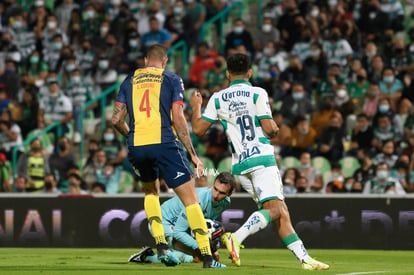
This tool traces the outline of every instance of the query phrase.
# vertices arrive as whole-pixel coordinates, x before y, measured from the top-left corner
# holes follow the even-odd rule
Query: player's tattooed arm
[[[115,105],[111,121],[113,126],[124,136],[127,137],[129,132],[129,127],[125,121],[125,118],[127,114],[127,111],[126,104],[118,102],[116,102]]]
[[[179,139],[182,143],[190,156],[191,160],[194,165],[195,169],[195,177],[199,177],[202,173],[204,166],[200,159],[199,159],[191,141],[190,134],[187,124],[187,121],[184,115],[183,108],[182,104],[173,104],[172,109],[172,114],[173,126]]]

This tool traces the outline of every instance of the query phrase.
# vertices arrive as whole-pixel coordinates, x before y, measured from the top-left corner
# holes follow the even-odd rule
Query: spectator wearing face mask
[[[72,154],[70,141],[67,136],[63,136],[58,139],[57,148],[54,153],[53,152],[49,158],[49,164],[51,171],[55,176],[58,183],[58,188],[60,188],[62,184],[67,178],[67,172],[70,168],[74,166],[77,161],[76,157],[73,152]]]
[[[378,101],[376,114],[375,115],[372,120],[372,124],[374,128],[378,126],[379,117],[383,115],[384,114],[389,117],[391,123],[396,130],[397,131],[402,134],[403,132],[403,126],[399,116],[398,116],[394,110],[391,105],[391,102],[389,98],[380,98]]]
[[[335,27],[331,29],[329,39],[323,42],[323,47],[324,51],[327,55],[328,64],[339,64],[343,69],[352,58],[353,50],[347,40],[343,39],[339,28]]]
[[[395,73],[393,69],[394,68],[389,67],[384,69],[382,75],[382,79],[379,84],[380,89],[381,93],[381,97],[388,98],[390,101],[391,106],[390,106],[394,111],[395,109],[398,101],[401,97],[404,86],[401,80],[395,77]]]
[[[388,163],[382,162],[377,165],[376,170],[375,177],[372,179],[366,182],[363,191],[364,194],[396,194],[401,195],[406,193],[404,189],[400,183],[397,178],[391,177],[389,173],[389,168]]]
[[[388,115],[384,114],[381,114],[378,118],[378,125],[373,128],[374,137],[371,144],[378,152],[382,152],[387,142],[390,141],[394,142],[398,145],[402,138],[403,137],[401,133],[396,126],[392,124],[391,120]]]
[[[407,52],[407,48],[404,39],[399,39],[395,41],[393,50],[394,52],[389,61],[389,66],[393,68],[394,68],[396,77],[398,77],[401,81],[403,78],[404,74],[409,73],[411,73],[414,68],[414,61],[412,55],[411,55]]]
[[[253,33],[254,39],[254,46],[256,51],[262,51],[266,44],[270,42],[280,41],[280,33],[278,29],[274,27],[273,21],[272,17],[264,16],[262,21],[261,28],[259,28]]]
[[[42,129],[47,126],[55,122],[59,122],[61,125],[61,134],[65,134],[69,131],[69,127],[68,123],[72,120],[73,110],[73,106],[70,98],[65,95],[61,90],[60,85],[55,81],[49,83],[49,88],[48,95],[43,98],[40,102],[39,107],[37,120],[38,124],[38,128]]]
[[[291,145],[286,147],[281,153],[283,155],[290,155],[299,158],[301,153],[305,151],[310,153],[312,157],[316,155],[316,151],[314,146],[316,143],[316,130],[312,126],[311,127],[307,118],[303,116],[297,117],[295,126],[292,130],[291,139]]]
[[[118,186],[121,176],[121,167],[116,167],[110,164],[111,163],[106,163],[103,167],[102,169],[96,171],[96,178],[97,182],[104,184],[106,191],[106,193],[111,194],[116,194],[118,191]],[[90,187],[92,191],[92,189],[93,183]]]
[[[306,71],[308,71],[311,81],[312,89],[314,89],[318,86],[322,79],[326,79],[326,73],[328,69],[328,65],[326,56],[323,50],[321,45],[317,42],[313,42],[310,46],[310,56],[306,58],[303,65]]]
[[[53,194],[59,194],[61,193],[59,189],[57,187],[58,184],[54,175],[52,174],[47,174],[44,178],[44,188],[42,189],[42,193]]]
[[[41,142],[39,139],[34,139],[30,145],[30,150],[28,153],[24,153],[19,156],[16,169],[19,176],[23,176],[27,181],[25,188],[26,192],[32,192],[39,191],[43,189],[45,185],[45,176],[50,173],[49,162],[48,157],[43,150]]]
[[[66,95],[70,98],[73,108],[74,132],[73,141],[76,143],[80,143],[81,139],[80,131],[82,122],[81,111],[83,105],[91,99],[93,98],[92,93],[92,87],[85,82],[81,74],[81,72],[76,66],[70,73],[66,90]],[[92,110],[98,105],[96,101],[86,108],[86,111]]]
[[[285,123],[292,128],[295,122],[295,118],[300,116],[303,117],[309,117],[314,110],[315,109],[310,100],[308,94],[302,84],[296,82],[292,86],[291,93],[283,99],[282,104],[280,111],[285,119]]]
[[[351,142],[350,149],[347,153],[347,155],[356,156],[358,150],[366,148],[370,148],[373,137],[373,130],[368,117],[365,113],[361,113],[359,115],[358,113],[356,125],[352,130],[351,135]]]
[[[103,138],[100,145],[101,149],[106,152],[105,153],[107,158],[107,162],[113,165],[117,166],[122,164],[127,156],[127,151],[126,149],[118,139],[115,131],[112,127],[108,126],[105,130],[103,136]]]
[[[245,24],[241,18],[235,18],[233,21],[233,28],[225,37],[225,44],[224,49],[226,56],[231,54],[238,46],[243,45],[246,49],[249,56],[253,58],[255,54],[253,43],[253,39],[251,33],[245,28]]]
[[[107,159],[106,152],[102,149],[98,149],[94,154],[92,159],[92,163],[85,165],[84,169],[83,170],[82,177],[86,183],[89,190],[92,184],[97,181],[96,174],[97,176],[98,171],[102,170],[106,163],[107,163]]]

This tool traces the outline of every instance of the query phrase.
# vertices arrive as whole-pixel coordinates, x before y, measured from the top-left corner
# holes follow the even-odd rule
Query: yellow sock
[[[162,217],[160,204],[159,200],[159,196],[151,194],[150,195],[146,195],[144,199],[144,208],[146,212],[146,213],[149,225],[150,224],[153,236],[155,240],[156,244],[158,244],[162,243],[167,244],[167,242],[164,235],[164,231],[162,223]]]
[[[200,251],[202,255],[211,255],[210,243],[209,240],[206,222],[199,204],[193,204],[186,207],[186,211],[189,225],[194,234],[199,247]]]

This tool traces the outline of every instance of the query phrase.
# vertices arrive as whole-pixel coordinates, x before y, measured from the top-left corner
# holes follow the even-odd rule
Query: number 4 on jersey
[[[149,117],[150,117],[150,113],[151,109],[149,98],[149,91],[147,88],[144,93],[141,100],[139,108],[140,113],[141,112],[146,112],[146,116]]]

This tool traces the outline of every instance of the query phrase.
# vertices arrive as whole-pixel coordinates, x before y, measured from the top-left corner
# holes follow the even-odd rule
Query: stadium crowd
[[[207,102],[210,95],[227,86],[225,59],[233,53],[244,53],[250,56],[254,73],[250,82],[267,90],[275,121],[280,127],[279,136],[271,140],[282,172],[286,193],[391,193],[402,194],[414,192],[414,27],[410,27],[410,6],[403,6],[399,0],[341,0],[317,1],[285,0],[263,1],[262,8],[247,0],[241,17],[227,15],[226,32],[218,34],[225,44],[222,53],[217,44],[201,36],[201,25],[235,1],[207,0],[163,1],[159,0],[61,1],[36,0],[32,1],[4,0],[0,5],[0,192],[38,192],[72,194],[140,192],[139,178],[131,171],[127,159],[127,147],[111,126],[106,127],[101,136],[87,136],[87,157],[80,160],[75,149],[80,142],[81,108],[85,102],[96,97],[138,67],[143,66],[146,48],[156,42],[168,48],[183,39],[190,49],[188,76],[184,76],[187,100],[194,89],[199,90]],[[222,125],[216,124],[201,140],[193,136],[193,143],[204,160],[207,174],[216,170],[229,170],[229,146]],[[31,142],[28,148],[21,147],[23,140],[56,121],[61,123],[63,136],[52,138],[41,136]],[[94,103],[87,109],[97,120],[104,106]],[[20,147],[14,175],[11,165],[13,146]],[[197,181],[198,186],[209,185],[208,174]],[[260,9],[262,21],[252,23],[244,18],[253,19]],[[107,105],[112,105],[115,95],[109,95]],[[131,180],[130,186],[122,186],[127,179]],[[162,191],[167,191],[161,178]]]

